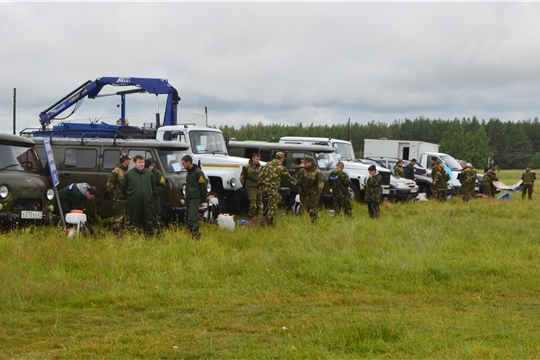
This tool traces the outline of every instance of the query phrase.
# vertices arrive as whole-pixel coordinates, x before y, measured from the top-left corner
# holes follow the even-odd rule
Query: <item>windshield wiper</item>
[[[212,151],[212,154],[221,154],[228,155],[228,153],[222,150],[215,150],[217,151]]]
[[[18,162],[17,164],[13,164],[6,166],[2,168],[0,168],[0,171],[7,169],[11,167],[20,166],[20,165]]]

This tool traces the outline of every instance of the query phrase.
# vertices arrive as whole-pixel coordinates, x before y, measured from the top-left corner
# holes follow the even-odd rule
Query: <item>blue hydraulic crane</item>
[[[100,96],[99,94],[105,85],[118,86],[131,86],[138,87],[135,89],[115,92],[121,97],[121,109],[120,126],[126,126],[125,99],[125,95],[133,93],[147,93],[159,95],[160,94],[167,94],[163,125],[177,125],[177,105],[180,100],[177,90],[169,84],[166,79],[152,78],[109,77],[103,77],[92,81],[89,80],[77,88],[47,109],[39,114],[42,131],[46,131],[47,127],[62,113],[71,107],[76,105],[72,112],[68,117],[75,112],[83,100],[87,97],[93,99]],[[96,125],[78,124],[79,131],[85,131],[84,126],[88,125],[88,131],[97,131],[101,126],[105,129],[109,129],[114,126],[107,124]],[[156,128],[160,126],[159,111],[156,114]]]

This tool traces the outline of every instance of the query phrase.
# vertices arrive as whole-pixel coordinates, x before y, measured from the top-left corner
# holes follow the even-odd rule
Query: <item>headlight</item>
[[[235,187],[237,183],[235,178],[231,178],[233,179],[230,179],[230,183],[231,187]]]
[[[0,198],[5,199],[9,196],[9,191],[7,187],[8,186],[3,185],[1,186],[0,187]]]
[[[211,191],[211,185],[209,181],[207,183],[207,192],[210,193]]]
[[[54,193],[53,189],[48,189],[46,193],[46,198],[50,201],[54,199]]]
[[[407,188],[409,187],[404,183],[400,182],[399,181],[396,185],[396,188],[402,189]]]
[[[187,185],[185,184],[184,183],[181,187],[181,191],[183,196],[185,197],[186,193],[186,189]]]

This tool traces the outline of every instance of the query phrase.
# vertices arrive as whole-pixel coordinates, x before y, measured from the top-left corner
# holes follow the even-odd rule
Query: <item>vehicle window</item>
[[[333,142],[332,145],[336,150],[336,155],[339,160],[354,160],[355,158],[353,148],[351,144],[338,142]]]
[[[64,164],[67,168],[75,168],[92,169],[96,167],[97,160],[97,150],[93,149],[66,149],[65,153]]]
[[[112,170],[119,161],[120,155],[121,157],[121,153],[120,151],[115,149],[116,150],[105,150],[103,154],[103,158],[102,165],[104,169]]]
[[[36,151],[32,148],[22,146],[4,145],[0,145],[0,162],[0,170],[23,171],[35,171],[42,172],[43,169]]]
[[[332,152],[322,152],[318,153],[315,153],[315,159],[319,168],[329,170],[331,170],[335,168],[338,161],[336,154]]]
[[[296,167],[300,165],[301,161],[304,157],[309,156],[310,154],[306,152],[293,152],[291,155],[291,166],[292,168]]]
[[[267,162],[272,160],[271,157],[271,151],[269,150],[261,150],[260,153],[261,157],[261,161],[263,161]]]
[[[181,163],[181,159],[186,155],[190,155],[189,150],[167,149],[158,149],[158,155],[160,160],[163,165],[166,172],[179,172],[184,170]]]
[[[152,155],[150,151],[140,150],[129,150],[128,154],[132,159],[136,156],[139,155],[143,156],[144,159],[152,158]],[[129,169],[134,168],[134,161],[131,161],[129,167]]]
[[[227,153],[223,138],[222,132],[212,131],[192,131],[191,134],[191,143],[193,154],[216,153]]]

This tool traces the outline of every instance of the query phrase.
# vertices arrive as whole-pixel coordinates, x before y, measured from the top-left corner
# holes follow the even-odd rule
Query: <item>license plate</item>
[[[382,192],[382,194],[388,194],[391,192],[389,190],[383,189]]]
[[[411,193],[417,193],[418,189],[411,189]]]
[[[21,218],[24,219],[42,219],[42,212],[40,211],[28,211],[25,210],[21,211]]]

